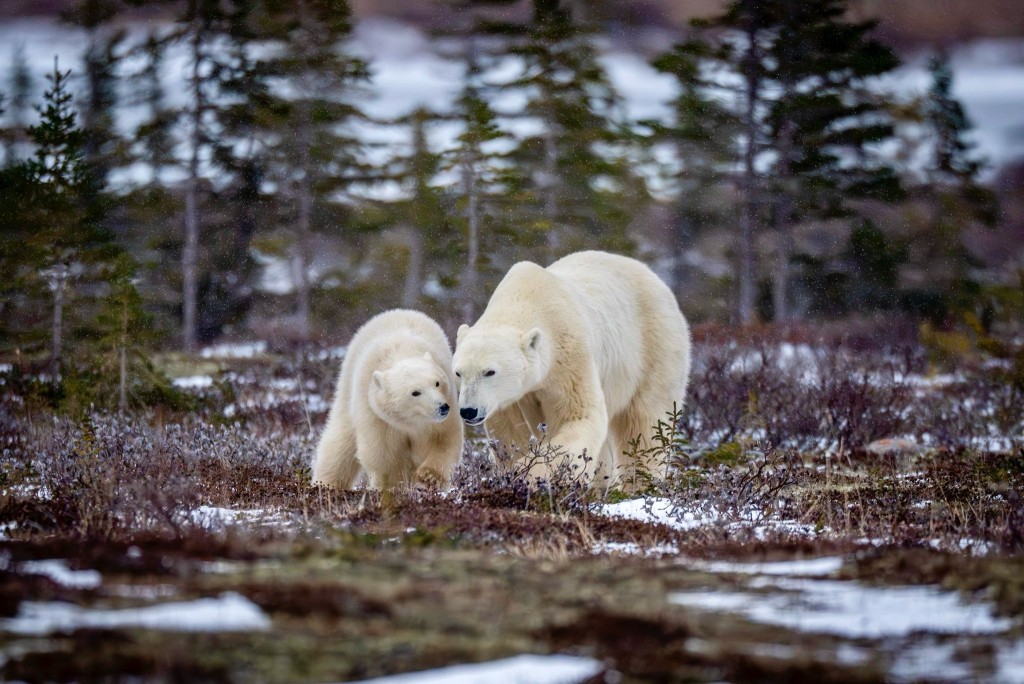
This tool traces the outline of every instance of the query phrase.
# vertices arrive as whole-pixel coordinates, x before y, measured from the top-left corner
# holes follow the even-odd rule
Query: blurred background
[[[874,329],[941,335],[953,346],[1020,332],[1024,284],[1024,6],[1013,0],[624,1],[194,0],[6,0],[0,7],[0,272],[0,354],[6,361],[60,368],[143,363],[153,351],[194,350],[222,339],[263,339],[276,349],[342,343],[365,318],[392,306],[414,307],[435,315],[449,331],[477,315],[509,265],[525,258],[545,264],[571,251],[596,247],[634,255],[652,266],[673,288],[686,315],[696,324],[874,321]]]

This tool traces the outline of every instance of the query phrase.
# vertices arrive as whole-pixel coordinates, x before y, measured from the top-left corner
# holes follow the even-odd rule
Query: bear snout
[[[464,407],[460,409],[459,414],[464,421],[470,424],[477,424],[483,420],[483,415],[476,408],[470,407]]]
[[[446,403],[444,403],[439,406],[438,411],[438,415],[443,418],[447,416],[450,410],[450,406]]]

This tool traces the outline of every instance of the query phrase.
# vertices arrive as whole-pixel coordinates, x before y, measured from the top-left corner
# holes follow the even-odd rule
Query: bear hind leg
[[[328,485],[341,490],[350,490],[361,470],[361,466],[357,458],[356,438],[353,431],[346,425],[338,428],[328,437],[322,440],[318,450],[313,475],[313,482]]]
[[[631,492],[645,489],[651,480],[663,479],[668,473],[667,454],[656,448],[652,438],[656,432],[658,422],[668,420],[667,414],[650,408],[646,402],[635,400],[612,421],[611,431],[618,446],[615,456],[615,470],[619,484]]]

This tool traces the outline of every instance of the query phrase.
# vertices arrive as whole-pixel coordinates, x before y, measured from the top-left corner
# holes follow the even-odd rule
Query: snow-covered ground
[[[246,598],[234,592],[226,592],[217,597],[161,604],[136,608],[114,609],[83,608],[76,605],[59,602],[21,602],[17,616],[0,621],[0,629],[11,633],[27,635],[42,635],[57,632],[66,632],[84,628],[137,628],[170,631],[201,632],[236,631],[262,631],[270,628],[270,618],[257,606]]]
[[[42,575],[63,586],[74,589],[93,589],[102,585],[102,577],[97,570],[71,570],[65,561],[58,559],[45,559],[47,560],[26,561],[19,564],[18,568],[23,574]]]
[[[604,669],[601,663],[589,658],[565,655],[521,655],[491,662],[454,666],[433,670],[366,680],[364,684],[490,684],[498,682],[505,684],[576,684],[593,677]]]
[[[658,498],[639,498],[596,507],[595,514],[666,525],[679,530],[691,530],[708,526],[721,526],[734,529],[751,529],[756,537],[763,538],[768,532],[773,531],[811,538],[817,535],[818,531],[814,525],[806,524],[791,520],[779,520],[766,517],[763,511],[753,508],[745,510],[734,516],[725,516],[715,509],[703,507],[680,507],[668,499]]]
[[[826,634],[864,644],[864,640],[876,640],[882,645],[871,649],[844,643],[836,652],[837,657],[852,663],[889,660],[887,677],[893,681],[967,681],[1024,682],[1024,639],[1014,635],[1015,619],[995,616],[986,601],[966,603],[956,593],[922,586],[872,587],[858,582],[808,578],[814,575],[830,574],[838,567],[834,558],[821,559],[766,564],[710,563],[702,565],[707,570],[759,575],[747,583],[745,591],[703,591],[681,592],[670,595],[671,604],[701,611],[734,613],[752,621],[815,634]],[[989,636],[994,655],[994,674],[980,678],[962,658],[963,641],[977,635]],[[900,649],[896,647],[901,640],[907,640]]]
[[[704,610],[734,612],[751,620],[808,632],[832,634],[850,639],[904,637],[919,631],[955,634],[989,634],[1006,632],[1014,625],[1012,620],[994,616],[986,603],[963,603],[955,593],[930,587],[871,587],[856,582],[772,576],[755,578],[746,585],[752,592],[707,591],[678,593],[671,596],[672,603]],[[763,594],[764,589],[782,590]]]

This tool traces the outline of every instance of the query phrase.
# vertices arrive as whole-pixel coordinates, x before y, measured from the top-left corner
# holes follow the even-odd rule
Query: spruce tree
[[[395,156],[390,163],[392,170],[388,176],[402,187],[404,199],[398,201],[394,213],[406,244],[405,279],[399,304],[405,308],[420,308],[424,283],[429,279],[439,281],[449,275],[442,272],[446,254],[450,253],[450,239],[453,232],[442,189],[436,185],[436,178],[441,169],[441,156],[432,147],[429,137],[429,128],[440,120],[440,116],[420,106],[406,116],[391,122],[409,130],[409,154]],[[432,266],[437,270],[429,272]]]
[[[24,46],[20,44],[14,49],[5,102],[6,127],[3,132],[4,152],[4,165],[11,166],[20,161],[18,148],[25,143],[33,86],[33,78],[25,57]]]
[[[509,135],[500,127],[497,115],[487,101],[484,80],[473,41],[470,37],[465,56],[466,67],[462,91],[456,105],[454,117],[462,127],[455,145],[446,155],[446,167],[458,173],[459,216],[464,226],[465,260],[460,279],[461,322],[470,323],[474,320],[482,293],[481,273],[496,261],[494,257],[499,239],[516,240],[515,232],[508,230],[503,218],[509,211],[517,184],[515,174],[507,159],[507,150],[511,142]]]
[[[188,70],[186,79],[187,103],[176,112],[184,133],[184,157],[178,160],[185,173],[182,191],[184,202],[183,220],[184,230],[181,252],[181,342],[184,349],[191,352],[196,350],[199,338],[198,326],[201,272],[200,249],[203,230],[202,202],[204,190],[208,184],[204,176],[209,170],[204,159],[215,158],[214,151],[219,124],[220,104],[221,51],[225,37],[230,29],[230,13],[221,0],[186,0],[176,20],[176,28],[168,38],[174,43],[183,46],[187,54]]]
[[[255,74],[276,86],[263,92],[258,107],[253,110],[255,129],[262,131],[261,140],[267,147],[266,179],[278,186],[278,224],[287,236],[285,251],[292,265],[299,338],[306,343],[310,338],[313,293],[317,283],[313,263],[317,250],[317,235],[337,231],[344,212],[334,198],[347,194],[354,183],[365,182],[371,174],[362,159],[363,143],[353,129],[354,124],[367,119],[358,104],[370,79],[367,63],[345,51],[344,43],[351,33],[351,12],[345,0],[297,0],[293,2],[264,2],[259,11],[252,14],[252,30],[273,47],[254,64]]]
[[[89,204],[93,197],[89,183],[88,168],[84,158],[85,133],[78,127],[68,83],[71,71],[60,71],[55,59],[54,72],[46,77],[51,86],[45,93],[38,124],[29,128],[29,136],[35,146],[35,156],[26,163],[33,193],[32,214],[28,219],[34,230],[29,241],[38,276],[45,280],[52,297],[51,338],[51,365],[55,383],[64,362],[64,343],[66,324],[66,304],[75,294],[74,283],[103,280],[106,261],[118,253],[108,232],[103,230]],[[84,300],[74,307],[80,321],[86,319],[90,309]]]
[[[788,293],[793,246],[792,225],[804,220],[850,214],[850,199],[868,197],[891,201],[901,196],[895,173],[873,152],[894,133],[885,102],[871,91],[872,79],[892,71],[899,64],[892,51],[870,37],[874,23],[847,21],[845,0],[733,0],[721,16],[694,24],[701,33],[686,50],[709,68],[735,76],[736,88],[725,85],[705,87],[708,97],[721,90],[728,91],[733,113],[741,122],[740,190],[741,194],[738,320],[745,323],[753,319],[754,285],[753,243],[757,233],[773,228],[777,246],[773,280],[774,312],[777,319],[788,320],[790,304]]]
[[[135,50],[143,60],[143,68],[132,78],[138,93],[138,104],[142,104],[145,109],[144,119],[135,132],[135,140],[140,149],[138,157],[149,165],[152,174],[151,178],[154,183],[159,181],[162,170],[174,163],[173,150],[173,135],[174,115],[169,107],[163,82],[163,74],[166,57],[167,41],[155,32],[151,32],[144,43]]]
[[[107,281],[110,292],[104,297],[98,312],[96,323],[100,333],[98,340],[99,349],[94,364],[97,378],[104,380],[97,391],[106,391],[111,384],[105,379],[116,378],[116,403],[107,396],[105,403],[116,406],[119,413],[123,416],[130,406],[141,406],[156,398],[155,394],[169,395],[172,391],[166,378],[152,367],[148,351],[155,338],[152,317],[144,308],[142,299],[136,286],[137,266],[127,253],[121,253],[111,264]]]
[[[727,199],[723,196],[730,172],[738,153],[735,141],[739,135],[739,118],[721,102],[707,94],[713,85],[701,67],[702,44],[697,43],[683,43],[652,60],[653,68],[675,78],[679,94],[671,102],[674,117],[669,121],[645,121],[640,124],[651,131],[650,138],[653,143],[666,142],[673,146],[677,167],[670,175],[676,199],[672,220],[673,253],[670,286],[679,297],[686,291],[684,280],[690,269],[684,268],[684,255],[702,232],[732,225],[734,214]]]
[[[625,132],[620,99],[599,63],[591,32],[580,22],[574,20],[568,2],[557,0],[534,0],[532,21],[523,26],[501,27],[510,43],[506,53],[520,59],[523,69],[513,80],[500,84],[502,91],[518,93],[526,102],[523,112],[502,112],[508,119],[525,118],[537,123],[540,131],[523,136],[511,157],[526,180],[533,202],[522,206],[533,211],[521,218],[533,231],[543,237],[547,260],[587,246],[627,251],[633,246],[625,230],[636,208],[645,198],[645,187],[631,171],[627,152],[633,141]]]
[[[79,105],[83,135],[83,156],[86,163],[87,174],[85,190],[89,211],[101,214],[108,210],[100,202],[105,198],[110,172],[127,163],[126,146],[115,126],[115,110],[118,105],[118,85],[120,64],[124,54],[125,30],[112,28],[111,23],[123,8],[118,0],[79,0],[61,13],[64,20],[86,30],[87,42],[82,58],[83,85]]]
[[[920,241],[915,241],[919,251],[918,260],[926,264],[931,277],[931,292],[918,292],[915,297],[930,310],[922,311],[946,325],[954,313],[970,307],[980,288],[970,272],[976,264],[962,242],[964,233],[972,224],[990,226],[996,221],[995,195],[978,181],[978,175],[984,167],[984,161],[976,155],[973,144],[968,139],[972,126],[961,105],[952,93],[953,73],[947,56],[939,52],[930,62],[931,85],[923,105],[923,121],[927,131],[931,152],[925,171],[926,185],[922,190],[929,207],[928,221]]]

